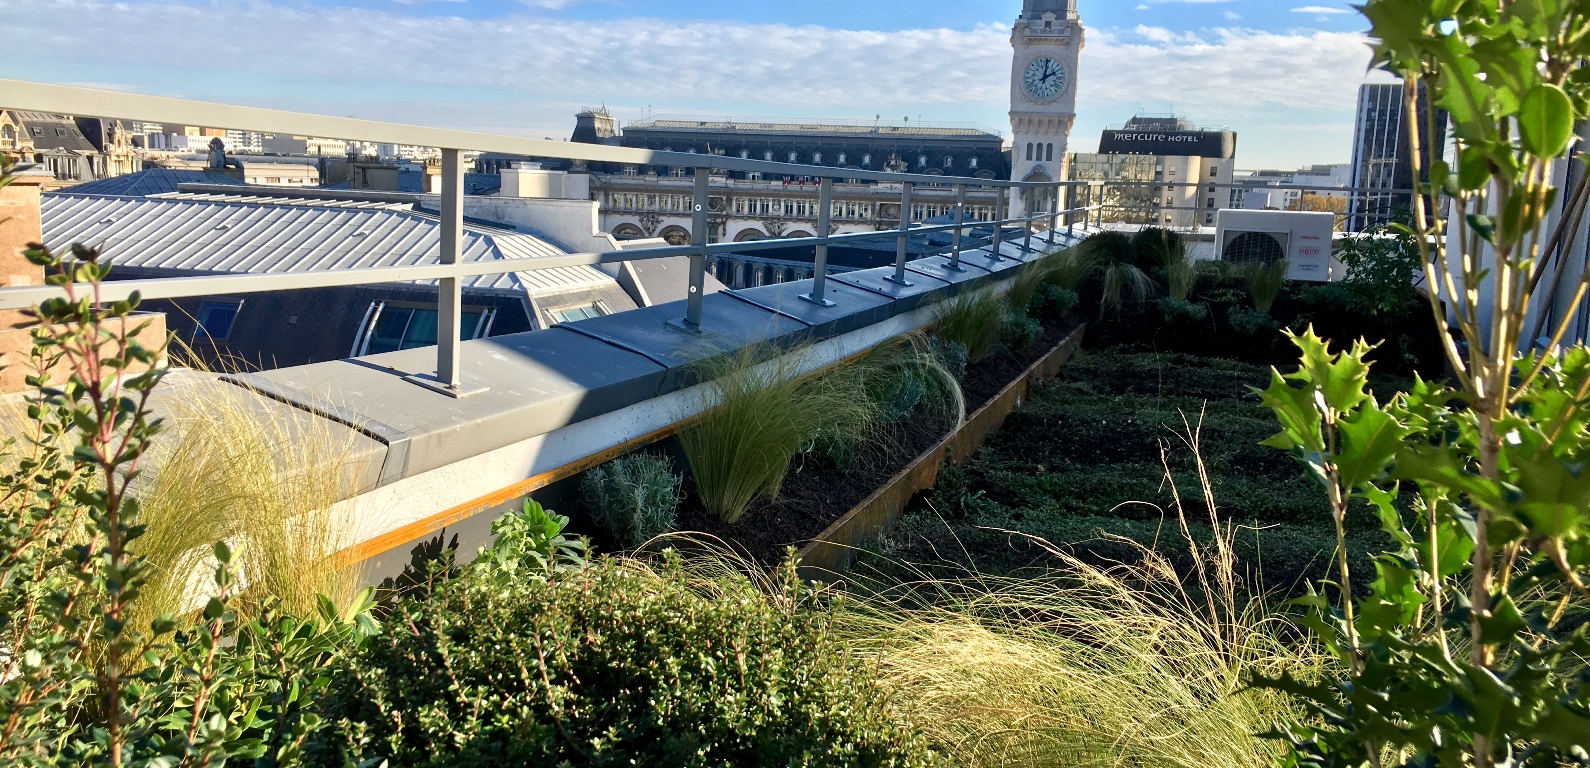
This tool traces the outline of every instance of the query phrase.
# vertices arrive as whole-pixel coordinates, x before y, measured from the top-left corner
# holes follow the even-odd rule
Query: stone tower
[[[1014,51],[1011,82],[1012,180],[1065,180],[1068,139],[1075,117],[1076,87],[1081,52],[1086,38],[1076,8],[1076,0],[1024,0],[1023,12],[1015,24],[1011,40]],[[1047,193],[1031,193],[1013,196],[1011,214],[1022,215],[1028,210],[1047,210],[1050,198]]]

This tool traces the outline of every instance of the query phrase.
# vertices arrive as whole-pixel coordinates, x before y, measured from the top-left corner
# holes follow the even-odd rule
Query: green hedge
[[[402,601],[387,620],[388,631],[335,673],[324,710],[339,740],[320,745],[319,760],[326,766],[342,766],[347,759],[411,767],[607,765],[692,766],[913,766],[933,764],[933,756],[867,667],[854,661],[830,634],[830,612],[787,566],[769,589],[739,576],[696,578],[673,556],[652,571],[629,561],[601,560],[543,582],[496,588],[465,579],[444,583],[422,600]]]

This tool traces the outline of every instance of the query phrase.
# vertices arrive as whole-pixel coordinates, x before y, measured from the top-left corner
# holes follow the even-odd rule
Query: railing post
[[[1023,252],[1023,258],[1031,249],[1031,244],[1033,233],[1033,229],[1032,212],[1027,210],[1024,199],[1023,209],[1025,221],[1024,223]],[[1005,195],[1008,199],[1008,190],[1006,190]]]
[[[1067,188],[1060,184],[1056,184],[1050,205],[1051,208],[1049,220],[1049,234],[1048,239],[1051,249],[1055,242],[1055,234],[1058,226],[1061,196]]]
[[[1003,188],[995,188],[1001,192],[996,199],[994,233],[991,248],[991,253],[995,262],[1002,260],[1001,245],[1002,245],[1004,228],[1003,223],[1007,214],[1006,197]]]
[[[698,167],[694,171],[693,219],[691,237],[691,243],[696,249],[690,256],[689,292],[687,298],[687,315],[684,322],[687,330],[700,331],[702,323],[706,259],[705,248],[709,241],[708,231],[709,221],[708,215],[710,172],[707,168]]]
[[[1066,188],[1067,203],[1066,204],[1066,215],[1068,234],[1068,243],[1074,238],[1075,213],[1076,203],[1076,186],[1071,186]]]
[[[811,292],[800,296],[801,299],[826,307],[834,306],[834,302],[827,300],[825,296],[826,269],[828,252],[827,238],[831,237],[831,217],[833,205],[833,178],[825,177],[820,180],[818,227],[819,231],[818,235],[822,240],[816,247],[814,263],[814,280]]]
[[[956,198],[955,215],[955,223],[956,227],[953,232],[952,254],[949,269],[963,272],[964,268],[960,266],[960,257],[962,249],[962,233],[965,217],[965,199],[966,187],[963,183],[954,186]]]
[[[897,239],[897,248],[895,273],[885,278],[901,286],[909,287],[913,284],[905,279],[906,271],[905,267],[908,255],[908,232],[913,219],[913,185],[909,182],[904,182],[901,200],[900,233]]]
[[[438,353],[436,376],[436,382],[448,391],[457,392],[461,387],[460,362],[460,341],[462,325],[462,307],[461,280],[455,276],[440,279],[438,286]],[[457,264],[461,257],[463,222],[463,185],[464,173],[460,149],[442,149],[440,221],[440,261],[444,264]]]

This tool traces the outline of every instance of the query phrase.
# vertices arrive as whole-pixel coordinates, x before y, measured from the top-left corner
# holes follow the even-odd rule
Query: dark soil
[[[783,558],[787,548],[804,545],[869,496],[947,434],[950,425],[927,415],[892,426],[891,433],[869,452],[840,468],[811,455],[796,456],[777,501],[750,508],[738,524],[726,525],[703,508],[690,480],[686,479],[686,498],[677,512],[677,529],[712,536],[764,564],[775,564]],[[1025,370],[1060,343],[1078,324],[1073,321],[1045,324],[1045,333],[1029,349],[1016,354],[1000,349],[985,359],[969,366],[963,384],[968,416],[985,405]]]

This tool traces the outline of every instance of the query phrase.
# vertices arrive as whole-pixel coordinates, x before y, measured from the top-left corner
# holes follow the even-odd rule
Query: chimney
[[[0,189],[0,281],[7,287],[42,285],[43,273],[41,268],[28,262],[22,254],[29,243],[39,242],[42,238],[41,223],[41,195],[43,184],[53,177],[40,168],[16,174],[9,185]],[[18,310],[0,311],[0,328],[15,328],[29,324]]]
[[[28,262],[23,254],[28,244],[41,241],[41,193],[44,184],[54,177],[40,168],[14,174],[11,184],[0,188],[0,281],[7,287],[42,285],[44,276],[43,269]],[[30,391],[26,379],[35,372],[29,361],[33,347],[31,329],[38,323],[20,310],[0,310],[0,395]],[[148,347],[160,347],[166,339],[165,315],[140,313],[126,321],[135,326],[146,321],[150,323],[137,337]],[[65,375],[59,371],[52,371],[56,379],[64,379]],[[63,248],[68,244],[52,243],[52,248]]]
[[[502,182],[499,196],[512,198],[559,199],[564,198],[564,179],[566,175],[561,172],[545,170],[540,163],[516,161],[501,171]]]
[[[441,171],[440,160],[436,158],[427,158],[424,165],[423,191],[427,194],[441,195]]]

